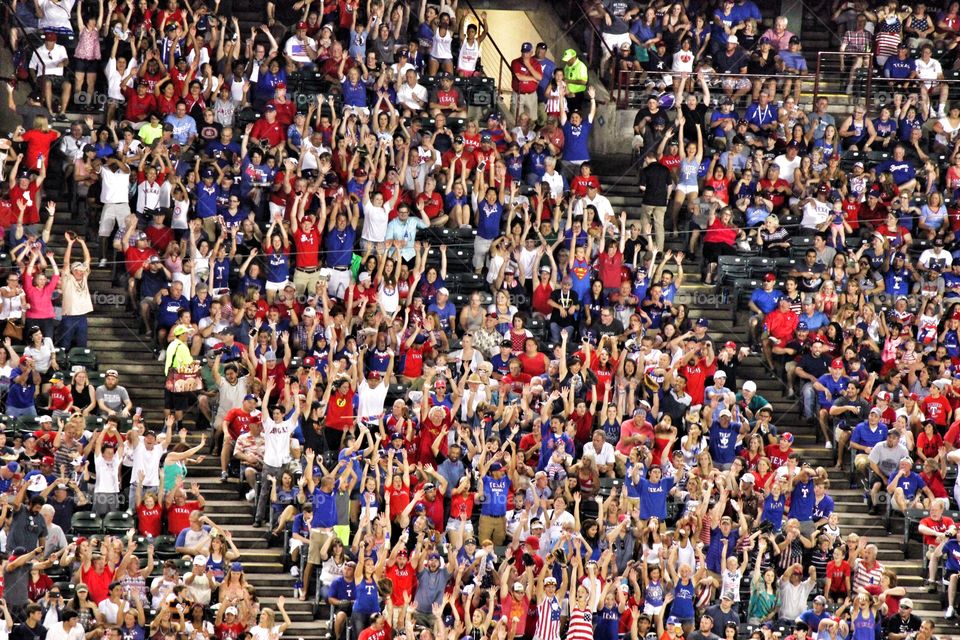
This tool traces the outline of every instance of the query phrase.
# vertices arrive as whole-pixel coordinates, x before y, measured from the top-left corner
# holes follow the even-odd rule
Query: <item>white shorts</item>
[[[664,609],[664,605],[655,606],[650,604],[645,603],[644,606],[643,613],[649,616],[657,616],[661,615]]]
[[[290,282],[289,280],[282,282],[275,282],[267,281],[265,284],[265,288],[267,291],[278,292],[283,290]]]
[[[111,236],[115,228],[122,229],[125,221],[131,212],[130,207],[128,203],[108,203],[103,205],[99,227],[98,235],[102,238]]]
[[[675,188],[676,192],[681,193],[686,195],[691,194],[697,194],[699,189],[698,185],[682,185],[678,184]]]
[[[300,540],[291,537],[289,544],[289,550],[292,554],[296,550],[304,546],[304,542]]]

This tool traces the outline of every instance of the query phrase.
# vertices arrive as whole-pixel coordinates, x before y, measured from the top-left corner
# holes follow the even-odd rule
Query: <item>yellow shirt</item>
[[[139,128],[138,137],[147,145],[151,145],[156,140],[162,137],[163,132],[162,128],[162,124],[158,124],[155,128],[148,123]]]
[[[193,363],[194,359],[190,350],[185,343],[178,339],[174,339],[168,346],[166,350],[165,366],[164,371],[165,375],[168,374],[171,368],[180,369]]]
[[[568,82],[568,89],[570,93],[575,94],[585,91],[587,82],[589,77],[587,67],[579,58],[574,64],[570,65],[564,66],[564,77]],[[569,84],[569,80],[582,82],[585,84]]]

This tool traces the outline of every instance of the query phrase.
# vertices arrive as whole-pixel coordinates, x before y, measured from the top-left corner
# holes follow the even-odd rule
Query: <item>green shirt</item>
[[[193,363],[194,359],[189,348],[186,344],[176,338],[174,341],[169,344],[166,351],[166,355],[164,373],[168,374],[171,368],[180,369]]]
[[[586,90],[586,84],[588,80],[588,71],[586,65],[579,59],[571,65],[564,66],[564,77],[568,82],[568,89],[570,93],[575,94],[582,92]],[[569,84],[570,80],[584,83],[582,84]]]

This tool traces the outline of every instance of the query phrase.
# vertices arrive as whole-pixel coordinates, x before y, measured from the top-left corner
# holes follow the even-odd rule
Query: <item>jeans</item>
[[[282,467],[275,467],[264,464],[260,476],[260,489],[256,505],[255,519],[266,522],[271,504],[272,483],[269,477],[275,477],[279,480]]]
[[[36,417],[37,415],[36,407],[32,405],[28,407],[13,407],[8,404],[6,408],[6,413],[14,418],[27,417]]]
[[[567,327],[563,327],[553,321],[549,325],[551,340],[555,344],[560,344],[562,340],[561,331],[566,328],[568,332],[568,344],[573,339],[573,326]]]
[[[803,415],[805,419],[811,419],[815,417],[817,410],[817,400],[816,391],[813,386],[813,384],[808,382],[803,386],[801,391],[802,399]]]
[[[77,347],[86,348],[88,339],[88,320],[86,315],[77,315],[73,316],[63,315],[60,327],[60,335],[57,346],[68,352],[71,348]]]

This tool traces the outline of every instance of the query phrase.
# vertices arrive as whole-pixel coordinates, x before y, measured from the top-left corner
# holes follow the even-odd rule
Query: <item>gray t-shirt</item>
[[[621,35],[629,32],[629,26],[624,19],[626,13],[636,7],[635,3],[629,0],[607,0],[602,4],[606,10],[611,16],[612,20],[610,25],[603,24],[603,33],[613,35]]]
[[[903,445],[899,443],[892,448],[887,446],[886,441],[878,443],[874,446],[869,455],[870,461],[878,466],[883,473],[883,478],[886,479],[892,474],[896,472],[900,460],[909,455],[909,451]]]
[[[129,396],[127,391],[124,387],[119,385],[112,389],[108,389],[104,384],[96,388],[96,398],[98,402],[102,401],[108,409],[117,412],[122,411],[129,400]]]
[[[437,602],[441,601],[447,582],[449,581],[450,575],[445,566],[441,564],[441,568],[435,572],[425,569],[421,570],[418,575],[418,583],[415,600],[417,611],[424,614],[428,614],[432,612],[432,605]]]
[[[18,511],[14,513],[7,542],[7,550],[11,551],[18,547],[23,547],[28,551],[36,548],[39,543],[39,539],[47,535],[47,528],[43,516],[38,513],[31,512],[28,505],[22,505]]]

